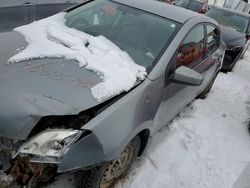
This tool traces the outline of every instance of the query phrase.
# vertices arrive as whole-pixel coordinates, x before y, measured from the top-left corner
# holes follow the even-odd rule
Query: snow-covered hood
[[[96,85],[102,81],[95,73],[83,68],[79,68],[78,64],[72,60],[52,59],[47,58],[21,62],[12,64],[7,62],[8,59],[16,53],[16,49],[23,48],[26,44],[24,37],[16,32],[0,33],[0,46],[0,114],[0,135],[3,136],[18,138],[22,139],[26,137],[42,116],[51,115],[63,115],[76,114],[82,111],[98,104],[99,102],[92,97],[90,88]]]
[[[43,116],[54,115],[66,115],[75,114],[95,106],[125,91],[129,91],[134,85],[138,78],[145,79],[146,69],[134,63],[127,53],[122,51],[110,41],[102,36],[94,37],[76,30],[69,28],[64,25],[64,14],[59,14],[52,17],[24,26],[15,29],[15,31],[4,33],[0,33],[0,103],[0,136],[25,139]],[[86,41],[86,46],[82,43]]]

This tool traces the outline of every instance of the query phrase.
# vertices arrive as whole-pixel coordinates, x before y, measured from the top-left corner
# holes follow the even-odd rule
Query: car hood
[[[19,139],[25,139],[34,127],[43,116],[50,115],[66,115],[75,114],[99,104],[91,95],[91,88],[102,81],[96,74],[83,68],[80,68],[76,62],[74,61],[59,59],[39,59],[11,64],[7,62],[9,58],[16,54],[18,49],[24,48],[27,44],[24,39],[24,37],[16,32],[0,33],[0,88],[0,136],[2,136]]]
[[[226,26],[220,25],[220,27],[223,39],[225,43],[226,43],[235,42],[233,41],[241,40],[245,38],[245,35],[231,28]]]

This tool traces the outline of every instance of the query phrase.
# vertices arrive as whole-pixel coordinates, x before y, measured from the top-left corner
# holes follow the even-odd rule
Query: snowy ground
[[[171,125],[165,127],[152,138],[144,156],[137,161],[130,173],[131,174],[119,183],[115,188],[161,188],[165,187],[176,188],[231,188],[245,168],[250,160],[250,136],[247,127],[250,115],[250,49],[243,59],[238,62],[232,73],[220,73],[208,97],[204,100],[195,100],[191,105],[186,108],[180,116],[175,119]],[[65,176],[60,178],[56,183],[48,187],[53,188],[74,188],[72,181],[68,181],[71,177]]]

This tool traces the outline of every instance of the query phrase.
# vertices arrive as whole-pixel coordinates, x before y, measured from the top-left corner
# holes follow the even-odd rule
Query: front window
[[[248,22],[248,18],[243,16],[237,15],[237,14],[222,10],[214,9],[212,9],[206,13],[206,15],[214,19],[220,24],[234,29],[242,33],[245,33],[247,28]]]
[[[204,26],[202,25],[198,25],[200,26],[196,26],[193,30],[191,30],[182,43],[179,48],[177,58],[177,67],[184,66],[188,66],[186,67],[192,68],[199,64],[203,59],[204,55],[205,48],[204,47],[204,38],[205,40],[204,31]]]
[[[180,24],[162,17],[130,7],[109,1],[101,0],[96,0],[75,9],[67,13],[66,18],[66,25],[94,36],[104,36],[114,43],[121,49],[127,52],[136,63],[145,67],[148,69],[152,67],[155,60],[170,42],[172,37],[179,27]]]

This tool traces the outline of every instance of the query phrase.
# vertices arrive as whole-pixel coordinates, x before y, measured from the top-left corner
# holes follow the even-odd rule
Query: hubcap
[[[106,168],[100,183],[100,188],[108,188],[113,184],[114,180],[118,179],[126,170],[127,167],[132,159],[134,152],[134,147],[132,146],[127,146],[126,148],[121,154],[119,158],[112,161],[111,162],[107,168]]]

